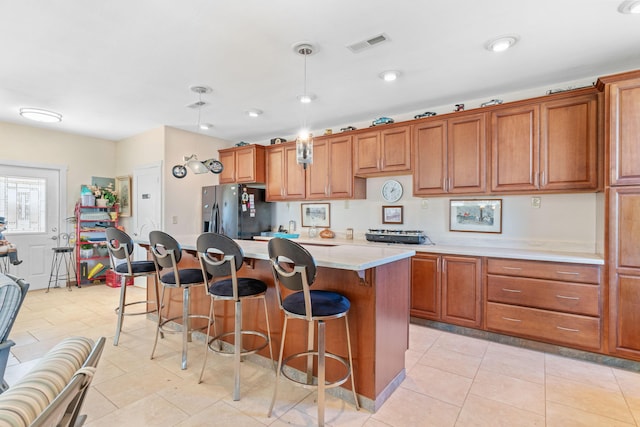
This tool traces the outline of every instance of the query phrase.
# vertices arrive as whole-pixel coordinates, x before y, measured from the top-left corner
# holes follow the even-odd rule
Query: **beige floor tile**
[[[544,385],[497,373],[480,368],[472,386],[471,385],[470,394],[494,400],[525,410],[541,415],[545,414],[545,392]]]
[[[404,388],[399,387],[385,403],[371,418],[395,427],[414,427],[418,426],[425,427],[443,427],[454,426],[459,412],[460,408],[456,406]]]
[[[619,387],[613,372],[612,368],[597,364],[554,355],[547,354],[545,357],[545,368],[546,374],[608,389],[614,391],[618,391]]]
[[[636,372],[627,371],[619,369],[613,369],[613,372],[617,380],[624,397],[637,423],[640,423],[640,373]]]
[[[472,355],[448,350],[440,346],[432,346],[423,356],[418,362],[421,365],[430,366],[448,372],[460,375],[469,378],[474,378],[482,361],[482,357]]]
[[[437,340],[443,333],[443,332],[437,330],[411,324],[409,330],[410,331],[409,338],[409,349],[414,351],[423,352],[430,348]]]
[[[86,423],[88,423],[114,413],[118,408],[97,390],[93,387],[91,387],[86,395],[82,410],[82,414],[87,414],[87,418]]]
[[[621,391],[612,391],[604,388],[562,378],[550,375],[547,375],[546,384],[546,395],[547,401],[556,402],[577,409],[587,412],[611,418],[628,423],[633,423],[634,420]]]
[[[461,407],[472,384],[472,379],[438,369],[427,366],[418,366],[413,371],[410,377],[406,378],[400,387],[408,389],[434,398]]]
[[[626,427],[635,426],[635,423],[626,423],[609,417],[598,415],[562,405],[555,402],[547,402],[546,423],[547,427],[610,427]]]
[[[88,420],[85,427],[111,427],[115,426],[124,427],[160,427],[175,426],[180,422],[188,419],[188,415],[183,412],[169,401],[155,394],[151,394],[104,416],[93,420]]]
[[[545,427],[545,416],[514,407],[510,405],[480,396],[470,395],[466,400],[456,423],[455,427]]]
[[[437,340],[434,345],[452,351],[469,355],[476,357],[483,357],[486,350],[489,344],[489,342],[475,338],[444,332]]]
[[[545,376],[545,361],[544,354],[524,349],[495,343],[491,343],[486,352],[481,364],[482,369],[521,379],[526,381],[544,384]]]
[[[237,427],[262,427],[265,425],[236,409],[222,401],[218,401],[205,410],[176,425],[176,427],[218,427],[226,427],[230,426]]]

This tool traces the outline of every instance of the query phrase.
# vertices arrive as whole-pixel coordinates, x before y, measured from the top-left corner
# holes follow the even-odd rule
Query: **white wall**
[[[469,197],[471,196],[418,198],[412,196],[412,181],[410,175],[367,179],[367,200],[329,201],[331,208],[331,228],[339,237],[343,237],[347,227],[354,228],[355,238],[364,238],[364,233],[370,228],[422,230],[437,244],[459,244],[568,251],[596,253],[598,236],[596,222],[598,210],[602,208],[597,202],[597,193],[551,194],[541,195],[541,207],[537,209],[531,207],[531,195],[526,195]],[[501,234],[497,234],[449,231],[449,200],[454,199],[475,199],[502,199],[503,221]],[[404,190],[403,197],[393,205],[404,206],[404,223],[400,225],[382,224],[382,205],[391,205],[382,199],[381,188],[386,179],[395,179],[401,182]],[[289,220],[295,220],[299,230],[304,236],[309,230],[299,228],[301,217],[300,208],[301,202],[275,203],[275,216],[274,225],[288,226]]]

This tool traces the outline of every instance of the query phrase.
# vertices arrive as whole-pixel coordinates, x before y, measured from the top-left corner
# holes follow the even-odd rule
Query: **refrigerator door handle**
[[[209,231],[211,232],[220,233],[220,228],[219,219],[220,221],[219,212],[219,207],[217,202],[215,202],[211,212],[210,230]]]

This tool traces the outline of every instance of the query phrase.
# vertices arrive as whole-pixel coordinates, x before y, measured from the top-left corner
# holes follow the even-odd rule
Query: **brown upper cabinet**
[[[249,145],[219,150],[219,159],[223,165],[223,170],[220,174],[219,179],[220,184],[239,183],[265,183],[265,147],[260,145]]]
[[[340,135],[329,138],[319,138],[314,141],[313,150],[313,163],[307,167],[306,178],[306,199],[348,199],[353,198],[362,199],[366,197],[366,179],[353,176],[352,136]]]
[[[354,175],[363,177],[407,174],[411,173],[411,134],[409,125],[387,127],[383,124],[383,129],[354,134]]]
[[[269,146],[266,151],[266,197],[267,201],[297,200],[301,200],[305,199],[305,170],[302,165],[297,164],[296,159],[296,149],[295,142]]]
[[[565,94],[532,103],[518,103],[517,105],[491,111],[491,147],[492,167],[491,192],[508,192],[586,190],[598,190],[597,142],[598,98],[593,89],[582,90],[582,94]]]
[[[609,158],[607,164],[610,168],[607,185],[615,186],[622,185],[640,185],[640,71],[627,73],[601,78],[598,82],[598,87],[604,89],[606,106],[604,132],[607,143],[607,154]]]
[[[413,125],[413,148],[415,158],[413,176],[413,194],[419,196],[456,193],[463,193],[467,194],[482,193],[486,192],[486,117],[484,113],[466,114],[441,120],[427,120],[422,123]]]

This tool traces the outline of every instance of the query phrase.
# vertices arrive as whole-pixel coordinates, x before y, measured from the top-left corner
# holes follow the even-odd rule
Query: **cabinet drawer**
[[[487,297],[489,301],[520,305],[593,316],[599,316],[599,286],[590,284],[580,284],[527,278],[489,275]]]
[[[591,283],[600,283],[600,268],[594,265],[590,265],[536,261],[504,259],[489,258],[487,265],[489,274],[493,274],[529,277],[565,281]]]
[[[487,303],[487,329],[556,343],[585,348],[600,349],[600,319],[572,314],[560,313],[539,309],[520,307],[495,303]]]

